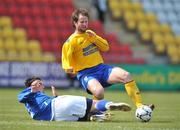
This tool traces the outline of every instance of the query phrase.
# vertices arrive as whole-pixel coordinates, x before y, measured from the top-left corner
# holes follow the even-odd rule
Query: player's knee
[[[99,100],[104,99],[104,94],[100,94],[96,95],[96,98]]]
[[[104,89],[100,90],[99,90],[94,93],[94,96],[99,100],[103,99],[104,97]]]
[[[129,72],[125,72],[124,75],[124,83],[126,83],[132,81],[133,79],[130,73]]]

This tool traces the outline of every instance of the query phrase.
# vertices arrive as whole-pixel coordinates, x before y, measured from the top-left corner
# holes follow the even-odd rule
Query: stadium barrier
[[[166,65],[116,65],[123,68],[129,71],[137,83],[138,87],[142,90],[180,90],[180,66]],[[123,87],[119,87],[123,85],[119,84],[117,85],[112,85],[114,86],[109,89],[119,89],[123,90],[125,88]]]
[[[0,62],[0,87],[23,87],[24,85],[24,81],[27,77],[35,75],[41,77],[44,81],[45,86],[49,87],[49,86],[53,85],[57,87],[63,88],[67,88],[72,87],[71,82],[66,75],[63,70],[60,64],[58,63],[44,63],[22,62]],[[180,90],[180,66],[160,65],[124,65],[118,64],[120,65],[115,65],[121,67],[127,70],[131,73],[133,77],[136,81],[138,85],[141,90]],[[117,85],[113,85],[113,87],[108,88],[111,90],[115,90],[119,89],[123,90],[124,88],[121,83]]]
[[[30,76],[37,76],[41,77],[44,81],[44,85],[48,87],[52,85],[56,86],[57,87],[68,88],[70,85],[70,83],[66,76],[66,75],[59,64],[60,63],[45,63],[19,62],[0,62],[0,86],[3,87],[23,87],[24,85],[24,80]]]

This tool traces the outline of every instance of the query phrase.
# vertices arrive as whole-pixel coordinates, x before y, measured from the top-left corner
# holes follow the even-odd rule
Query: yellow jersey
[[[68,39],[63,45],[62,50],[62,66],[65,71],[68,69],[73,68],[73,73],[75,73],[79,71],[84,69],[93,67],[99,64],[104,62],[102,57],[100,53],[100,51],[108,51],[109,49],[109,45],[107,41],[94,33],[93,31],[89,30],[88,29],[85,33],[81,34],[72,34]],[[89,36],[88,31],[94,34],[94,36]]]

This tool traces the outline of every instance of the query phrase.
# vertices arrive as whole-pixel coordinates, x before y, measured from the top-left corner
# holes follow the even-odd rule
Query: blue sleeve
[[[35,94],[31,92],[31,88],[30,87],[24,90],[18,94],[18,100],[19,102],[24,103],[27,101],[29,100],[27,99],[29,99]]]

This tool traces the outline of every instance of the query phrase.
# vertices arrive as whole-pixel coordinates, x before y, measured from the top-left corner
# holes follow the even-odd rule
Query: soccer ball
[[[152,114],[152,110],[149,106],[145,105],[142,106],[136,109],[135,116],[139,121],[143,122],[147,122],[151,120]]]

